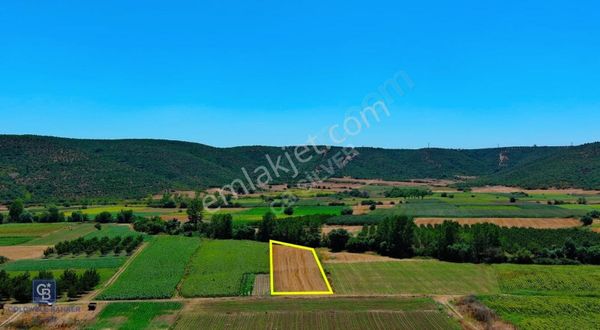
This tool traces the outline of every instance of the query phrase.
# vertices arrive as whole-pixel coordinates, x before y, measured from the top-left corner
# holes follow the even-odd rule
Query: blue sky
[[[348,144],[397,148],[417,148],[427,146],[469,148],[514,145],[562,145],[600,140],[600,4],[593,1],[368,1],[300,1],[293,3],[282,1],[9,1],[0,3],[0,133],[50,135],[87,138],[158,138],[194,141],[217,146],[252,145],[284,145],[304,143],[309,135],[319,135],[318,141],[327,143],[327,129],[355,113],[364,98],[401,70],[409,75],[415,86],[389,104],[390,116],[349,138]]]

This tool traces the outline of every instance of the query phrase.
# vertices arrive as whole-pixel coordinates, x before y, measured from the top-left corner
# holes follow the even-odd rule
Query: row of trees
[[[27,272],[12,277],[4,270],[0,270],[0,300],[4,301],[13,299],[19,303],[28,303],[32,301],[32,280],[41,279],[47,280],[54,279],[54,274],[49,271],[40,271],[37,276],[33,277]],[[66,269],[57,280],[57,295],[61,296],[66,293],[68,298],[75,299],[80,295],[90,291],[100,283],[100,274],[94,269],[85,270],[80,276],[74,270]]]
[[[105,255],[111,252],[118,255],[124,251],[128,254],[131,254],[143,241],[143,236],[139,235],[135,236],[131,235],[123,238],[119,236],[111,238],[105,236],[101,238],[95,237],[88,239],[81,237],[75,240],[59,242],[53,247],[47,248],[44,252],[44,257],[49,257],[53,255],[62,256],[73,254],[74,255],[78,255],[84,253],[91,255],[99,252],[101,255]]]
[[[517,263],[562,264],[600,264],[600,235],[592,232],[576,229],[556,229],[504,228],[491,224],[477,224],[470,226],[463,226],[453,221],[446,221],[440,225],[421,227],[417,227],[411,219],[404,217],[385,218],[379,225],[365,226],[355,237],[342,228],[329,233],[324,243],[334,251],[347,250],[351,252],[377,251],[381,254],[399,258],[415,256],[432,257],[442,260],[455,262],[500,263],[506,262]]]

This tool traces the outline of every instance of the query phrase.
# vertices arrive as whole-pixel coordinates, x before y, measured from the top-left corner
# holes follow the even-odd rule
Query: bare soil
[[[328,289],[320,271],[316,260],[311,251],[274,244],[273,247],[273,260],[274,286],[276,292],[304,292],[327,291]]]
[[[269,296],[270,294],[270,279],[269,275],[263,274],[258,274],[260,275],[256,275],[254,284],[253,289],[252,296]]]
[[[457,221],[462,225],[470,225],[478,223],[492,223],[504,227],[522,227],[547,229],[568,228],[581,226],[581,222],[577,219],[569,218],[450,218],[452,219],[444,218],[416,218],[415,223],[420,226],[432,224],[430,225],[440,224],[447,220]]]
[[[2,246],[0,249],[0,256],[4,256],[12,260],[31,259],[35,259],[43,257],[43,252],[49,246]]]

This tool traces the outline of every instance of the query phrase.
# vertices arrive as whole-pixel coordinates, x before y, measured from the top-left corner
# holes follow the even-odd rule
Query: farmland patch
[[[270,241],[271,275],[271,295],[306,294],[334,294],[326,277],[315,250],[310,248],[274,241]]]
[[[251,295],[254,278],[249,285],[244,285],[244,274],[268,273],[268,245],[265,243],[250,241],[224,240],[203,241],[187,267],[186,275],[181,286],[180,293],[185,297],[216,296],[228,296]]]

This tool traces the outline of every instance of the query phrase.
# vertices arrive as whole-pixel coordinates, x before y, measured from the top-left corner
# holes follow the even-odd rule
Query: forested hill
[[[270,167],[265,155],[269,154],[274,161],[285,152],[293,154],[293,148],[255,146],[230,148],[217,148],[195,143],[160,140],[86,140],[33,136],[0,135],[0,201],[21,197],[39,201],[58,198],[65,199],[108,197],[142,197],[168,189],[198,189],[226,184],[237,178],[243,179],[242,167],[251,173],[260,166]],[[400,180],[424,178],[454,178],[458,176],[477,176],[468,184],[500,184],[533,188],[556,187],[600,188],[600,142],[573,147],[516,147],[496,149],[463,150],[445,149],[394,150],[374,148],[359,148],[357,156],[341,171],[336,172],[334,176],[350,176],[358,178],[376,178],[390,180]],[[316,155],[308,162],[297,164],[301,178],[317,169],[322,175],[339,149],[334,148],[324,155]],[[280,178],[272,175],[275,182],[292,182],[291,173],[281,173]],[[286,165],[284,156],[282,163]]]

